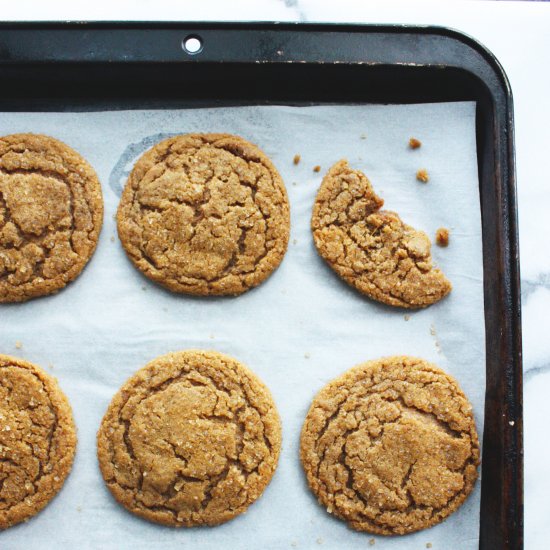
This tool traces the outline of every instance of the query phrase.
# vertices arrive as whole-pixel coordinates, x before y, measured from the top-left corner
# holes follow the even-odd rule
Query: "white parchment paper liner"
[[[438,104],[297,107],[271,106],[235,108],[77,113],[3,113],[0,122],[0,133],[32,132],[52,135],[78,150],[96,169],[103,187],[106,218],[96,254],[80,277],[57,295],[20,304],[0,306],[0,351],[32,360],[56,376],[72,404],[78,429],[79,443],[73,471],[59,496],[33,520],[0,533],[1,549],[105,548],[190,548],[197,549],[366,548],[372,535],[354,532],[321,508],[309,491],[299,461],[299,437],[303,419],[315,393],[329,380],[358,363],[385,355],[406,354],[429,359],[456,377],[474,406],[478,430],[482,435],[485,377],[481,226],[476,156],[474,103],[442,103]],[[249,366],[270,387],[282,418],[284,439],[278,470],[263,496],[242,516],[217,528],[175,529],[158,526],[132,516],[117,505],[102,482],[96,459],[95,435],[110,398],[133,372],[161,353],[190,348],[214,349],[230,354]],[[151,283],[133,268],[120,246],[113,217],[126,176],[139,155],[165,136],[190,132],[231,132],[258,144],[273,160],[286,184],[291,205],[292,225],[289,249],[281,266],[263,285],[237,298],[201,299],[173,294]],[[455,286],[450,296],[440,303],[415,313],[392,309],[365,298],[340,281],[316,254],[309,227],[313,199],[327,168],[342,157],[367,174],[388,209],[397,211],[405,222],[427,232],[433,240],[437,227],[450,227],[452,241],[446,250],[433,245],[433,257]],[[434,549],[477,548],[478,543],[480,483],[459,511],[437,527],[405,537],[376,537],[376,548],[422,549],[430,541]],[[414,180],[418,168],[427,168],[431,181],[425,185]],[[419,138],[424,146],[413,152],[407,147],[410,136]],[[297,152],[303,158],[297,167],[291,161]],[[311,171],[319,163],[321,174]]]

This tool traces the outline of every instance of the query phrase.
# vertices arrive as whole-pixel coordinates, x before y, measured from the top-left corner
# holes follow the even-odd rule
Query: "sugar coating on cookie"
[[[55,380],[37,366],[17,358],[0,355],[0,529],[4,529],[28,519],[45,507],[61,488],[72,467],[76,444],[76,434],[70,405]]]
[[[254,374],[234,359],[218,353],[192,350],[164,355],[152,361],[127,381],[113,399],[103,419],[98,435],[98,458],[105,482],[118,502],[135,514],[149,520],[171,526],[215,525],[229,520],[245,511],[262,493],[275,471],[281,446],[281,429],[279,417],[269,391]]]
[[[319,253],[336,273],[362,293],[374,299],[392,306],[408,308],[421,308],[437,302],[451,291],[451,284],[440,270],[432,266],[431,243],[427,235],[404,223],[395,212],[381,210],[384,201],[376,195],[367,177],[360,171],[351,169],[346,160],[341,160],[331,167],[323,180],[315,201],[311,223],[315,245]]]
[[[310,488],[328,512],[345,521],[354,529],[382,535],[405,534],[429,527],[442,521],[460,506],[474,487],[479,463],[479,444],[471,405],[453,378],[435,366],[421,359],[395,356],[365,363],[351,369],[325,386],[314,399],[304,423],[301,438],[301,458]]]
[[[290,228],[289,204],[284,184],[274,165],[260,149],[240,137],[226,134],[187,134],[164,140],[145,153],[134,166],[122,195],[117,215],[118,232],[127,254],[136,267],[151,279],[175,292],[199,295],[237,295],[261,283],[278,267],[286,251]]]
[[[18,302],[55,292],[79,275],[95,250],[103,219],[103,202],[100,184],[93,169],[78,153],[63,143],[49,136],[30,134],[16,134],[0,138],[0,302]]]

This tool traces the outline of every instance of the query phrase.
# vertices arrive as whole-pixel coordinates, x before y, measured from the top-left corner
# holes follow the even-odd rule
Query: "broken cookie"
[[[437,302],[451,291],[451,284],[442,272],[432,265],[430,240],[426,234],[404,223],[396,213],[382,210],[383,200],[377,196],[366,176],[360,171],[351,169],[346,160],[341,160],[331,167],[323,180],[315,201],[311,223],[315,245],[319,253],[336,273],[362,293],[376,300],[392,306],[408,308],[422,308]]]

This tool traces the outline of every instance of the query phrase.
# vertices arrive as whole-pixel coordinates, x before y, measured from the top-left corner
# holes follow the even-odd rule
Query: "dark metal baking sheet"
[[[409,103],[469,100],[477,101],[477,141],[483,238],[487,378],[482,473],[480,544],[482,550],[523,548],[523,526],[522,372],[519,267],[512,97],[506,75],[494,56],[471,38],[449,29],[432,27],[280,24],[116,23],[25,23],[0,25],[0,111],[80,111],[171,106],[176,107],[255,104],[390,103]],[[201,37],[202,51],[192,56],[182,49],[182,40],[191,35]]]

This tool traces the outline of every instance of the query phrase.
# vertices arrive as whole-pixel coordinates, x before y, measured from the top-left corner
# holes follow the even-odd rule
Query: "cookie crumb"
[[[369,546],[374,546],[375,544],[375,540],[374,538],[370,538],[368,542]]]
[[[405,316],[404,314],[404,319],[405,321],[409,321],[410,319],[410,315],[406,314]]]
[[[419,181],[426,183],[429,181],[429,177],[428,173],[426,169],[421,169],[417,171],[416,178]]]
[[[516,425],[515,424],[515,421],[509,421],[509,425],[512,426]]]
[[[293,161],[294,165],[298,165],[299,164],[301,159],[301,155],[297,154],[295,154],[294,158],[293,156]]]
[[[22,347],[22,342],[18,341],[16,341],[15,344],[16,349],[21,349]]]
[[[143,291],[146,291],[147,289],[145,285],[144,285],[141,287]]]
[[[426,548],[432,548],[432,543],[428,542],[427,544],[426,542]]]
[[[417,149],[421,147],[422,146],[422,142],[416,138],[412,137],[411,137],[409,141],[409,147],[412,149]]]
[[[448,246],[449,242],[449,230],[446,228],[442,227],[436,230],[436,242],[439,246],[446,247]]]
[[[304,354],[304,358],[309,359],[310,357],[310,353],[305,352],[307,353]]]
[[[297,243],[297,239],[293,239],[293,245],[296,245]]]
[[[113,236],[111,236],[110,239],[111,242],[115,242],[115,237]]]
[[[76,510],[79,512],[83,511],[82,510],[82,507],[81,506],[77,506]]]
[[[322,541],[324,540],[320,537],[316,539],[316,542],[318,545],[322,545],[324,541]]]
[[[320,172],[321,168],[321,166],[319,165],[317,165],[313,167],[313,171],[317,173]]]
[[[436,334],[436,330],[434,325],[432,323],[430,326],[430,334],[433,336],[437,335]]]
[[[360,137],[360,139],[365,140],[367,138],[366,134],[361,134]]]
[[[297,182],[292,182],[293,187],[294,186],[297,186]]]
[[[54,369],[54,365],[52,364],[48,364],[48,368],[52,370]]]
[[[297,543],[296,541],[292,541],[291,544],[291,546],[295,548],[297,547]]]

